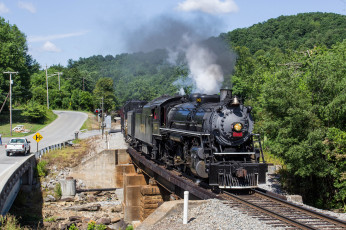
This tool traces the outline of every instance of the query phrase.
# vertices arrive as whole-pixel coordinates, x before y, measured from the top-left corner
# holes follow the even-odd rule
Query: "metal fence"
[[[50,151],[64,148],[67,146],[71,146],[73,145],[72,140],[67,140],[69,141],[66,141],[62,143],[54,144],[46,147],[34,153],[36,159],[40,159],[43,155],[50,152]]]

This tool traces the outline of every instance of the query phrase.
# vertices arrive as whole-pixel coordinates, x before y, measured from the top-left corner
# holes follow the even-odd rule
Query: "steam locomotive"
[[[192,175],[207,182],[212,186],[216,186],[223,189],[232,189],[255,188],[260,183],[265,183],[267,169],[262,150],[259,135],[253,133],[254,123],[251,114],[252,108],[244,106],[238,97],[232,95],[232,91],[227,89],[221,89],[220,95],[193,94],[186,96],[162,96],[149,102],[143,101],[128,101],[121,110],[121,119],[122,131],[128,143],[134,148],[140,151],[153,160]]]

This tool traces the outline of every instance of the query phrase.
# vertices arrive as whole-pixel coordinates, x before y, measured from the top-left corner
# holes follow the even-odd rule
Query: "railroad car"
[[[139,101],[131,101],[125,104],[121,111],[122,125],[122,130],[128,143],[135,149],[140,151],[148,157],[169,167],[174,168],[203,180],[211,185],[224,189],[241,189],[257,187],[259,183],[266,183],[267,164],[264,159],[259,135],[253,133],[254,123],[251,114],[252,107],[244,105],[238,97],[232,95],[232,90],[222,89],[219,95],[193,94],[186,96],[162,96],[149,102]]]

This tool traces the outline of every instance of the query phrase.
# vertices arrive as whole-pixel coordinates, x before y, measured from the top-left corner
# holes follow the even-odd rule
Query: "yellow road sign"
[[[33,137],[33,139],[37,142],[38,142],[43,139],[43,137],[40,133],[36,133]]]

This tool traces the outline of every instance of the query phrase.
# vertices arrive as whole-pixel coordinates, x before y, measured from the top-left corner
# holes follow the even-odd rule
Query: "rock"
[[[85,204],[87,205],[74,206],[68,207],[63,209],[66,210],[83,211],[96,211],[100,210],[101,206],[100,204]]]
[[[122,205],[120,205],[122,204],[118,205],[112,208],[112,212],[122,212]]]
[[[97,191],[93,193],[94,196],[98,195],[102,193],[102,191]]]
[[[82,221],[82,217],[78,216],[70,216],[69,219],[69,221],[81,222]]]
[[[91,219],[87,217],[84,217],[82,220],[83,223],[88,223]]]
[[[51,222],[48,222],[44,221],[43,224],[44,229],[49,229],[51,226],[52,225]]]
[[[110,218],[106,218],[104,217],[99,219],[96,221],[96,225],[97,224],[109,225],[111,223],[111,219]]]
[[[88,196],[87,198],[88,202],[96,202],[97,201],[96,197],[92,196]]]
[[[44,199],[45,202],[55,202],[56,201],[55,197],[51,195],[47,195]]]
[[[111,223],[116,223],[120,221],[121,219],[120,215],[118,214],[117,214],[111,219]]]
[[[69,224],[63,223],[59,223],[58,228],[58,229],[63,230],[67,229],[68,225]]]
[[[56,221],[66,220],[66,218],[64,217],[58,217],[57,216]]]
[[[286,198],[287,196],[287,201],[295,202],[299,203],[303,203],[302,196],[298,195],[287,195]]]
[[[126,229],[127,225],[122,218],[120,221],[116,222],[116,223],[111,225],[110,227],[112,227],[112,229]]]
[[[74,202],[74,198],[70,197],[65,197],[67,198],[60,199],[59,203],[60,202]]]

